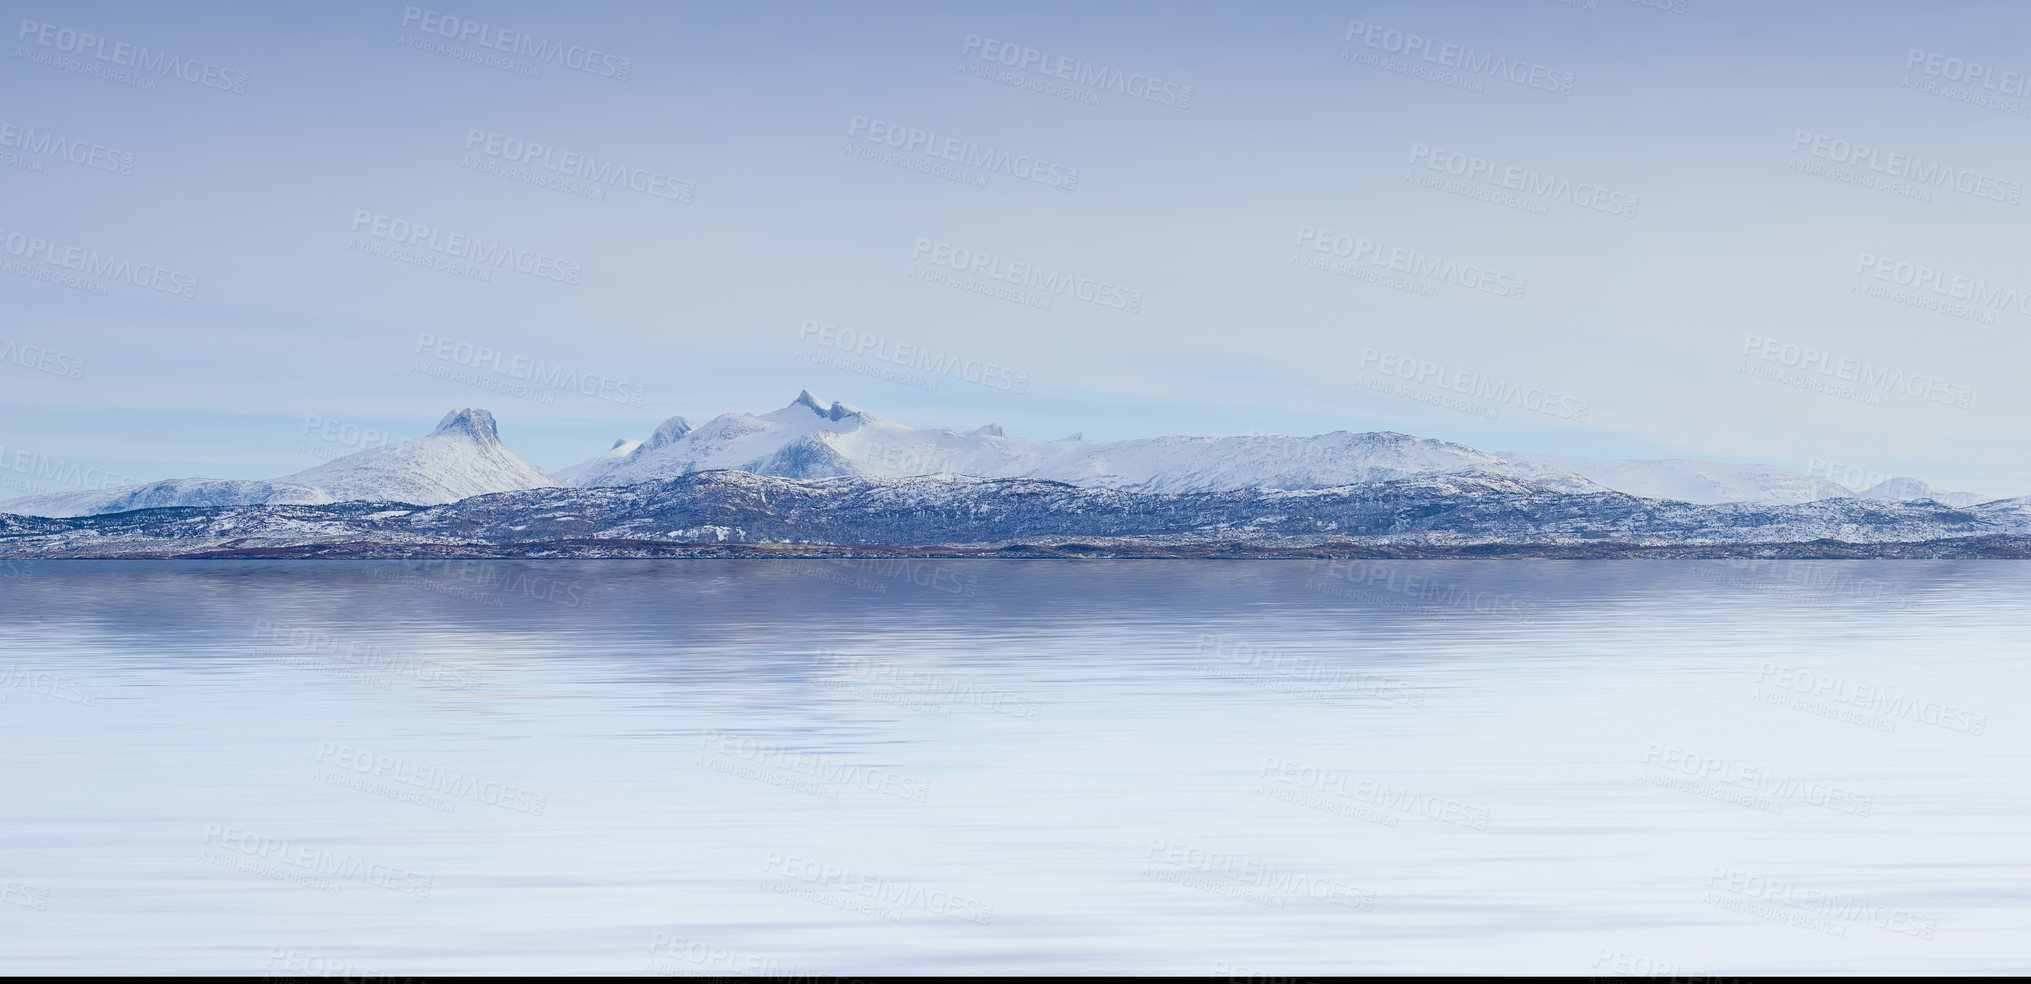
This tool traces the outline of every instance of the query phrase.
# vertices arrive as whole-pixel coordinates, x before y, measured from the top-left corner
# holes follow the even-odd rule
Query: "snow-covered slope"
[[[1736,502],[1776,505],[1844,498],[1860,498],[1885,501],[1931,500],[1960,508],[1992,500],[1995,496],[1938,490],[1915,478],[1892,478],[1861,492],[1840,483],[1768,465],[1723,463],[1681,459],[1625,460],[1505,451],[1496,453],[1504,459],[1551,474],[1577,474],[1608,489],[1642,497],[1673,500],[1706,505]]]
[[[197,479],[170,479],[144,485],[89,491],[46,493],[0,503],[0,513],[60,518],[183,505],[226,506],[273,504],[323,504],[335,501],[321,489],[291,482]]]
[[[617,439],[611,450],[602,455],[570,466],[546,471],[553,482],[561,486],[572,487],[580,484],[580,479],[589,473],[602,468],[633,453],[644,441],[637,439],[624,439]]]
[[[463,409],[446,414],[431,435],[389,446],[365,450],[286,477],[282,480],[326,489],[335,501],[373,500],[405,502],[426,505],[444,503],[486,493],[556,485],[539,469],[520,460],[502,445],[493,416],[485,410]]]
[[[1578,474],[1606,488],[1642,497],[1706,504],[1745,502],[1765,504],[1793,504],[1832,498],[1855,497],[1855,491],[1836,482],[1767,465],[1722,463],[1680,459],[1635,460],[1599,459],[1572,456],[1518,452],[1499,452],[1500,456],[1517,464],[1554,473]]]
[[[44,494],[0,503],[0,512],[49,517],[72,517],[159,507],[273,504],[315,504],[363,500],[435,505],[493,492],[553,486],[557,484],[539,469],[518,459],[501,444],[493,417],[486,410],[460,409],[446,415],[431,435],[392,445],[363,450],[301,472],[268,481],[180,479],[106,490]]]
[[[1564,491],[1601,492],[1591,482],[1547,468],[1523,468],[1463,445],[1393,433],[1334,433],[1310,437],[1166,437],[1117,441],[1043,440],[1007,437],[994,423],[966,432],[914,428],[876,417],[844,403],[827,404],[805,390],[789,406],[763,415],[723,414],[700,426],[675,417],[629,453],[605,455],[558,471],[580,487],[616,486],[658,481],[707,470],[739,470],[786,478],[883,477],[953,474],[987,478],[1037,478],[1084,486],[1158,493],[1191,493],[1249,488],[1314,489],[1427,475],[1475,473],[1506,478],[1528,478]]]
[[[1552,492],[1587,495],[1606,492],[1703,505],[1742,503],[1769,506],[1835,500],[1932,501],[1957,509],[1988,502],[1992,496],[1939,491],[1915,479],[1897,478],[1860,492],[1834,482],[1770,466],[1678,460],[1612,460],[1530,453],[1489,454],[1460,444],[1387,432],[1213,438],[1176,436],[1116,441],[1011,438],[995,423],[964,431],[915,428],[882,419],[843,403],[825,403],[806,391],[786,407],[766,414],[725,413],[701,425],[673,416],[642,440],[622,440],[595,458],[547,474],[519,460],[501,444],[493,418],[485,410],[453,410],[428,437],[359,452],[301,472],[268,481],[178,479],[112,490],[46,494],[0,503],[0,513],[48,517],[71,517],[170,506],[314,505],[359,500],[436,505],[490,493],[549,487],[614,487],[660,482],[703,471],[738,471],[789,479],[947,477],[1047,480],[1085,488],[1164,494],[1212,493],[1248,489],[1310,490],[1449,476],[1532,483]]]
[[[1909,477],[1898,477],[1886,480],[1859,493],[1861,498],[1890,501],[1920,501],[1929,500],[1962,508],[1992,501],[1998,497],[1979,493],[1941,491],[1918,479]]]
[[[1168,437],[1092,443],[1076,435],[1053,441],[1008,437],[996,423],[965,431],[915,428],[880,418],[845,403],[826,403],[804,390],[792,404],[768,414],[724,414],[702,425],[674,417],[643,442],[621,441],[605,454],[554,473],[560,485],[600,488],[659,481],[706,470],[736,470],[788,478],[868,477],[889,478],[942,474],[992,478],[1038,478],[1087,487],[1158,493],[1196,493],[1250,488],[1313,489],[1432,475],[1472,474],[1529,481],[1572,493],[1615,491],[1646,498],[1710,505],[1729,503],[1783,505],[1852,497],[1885,501],[1931,500],[1960,508],[1991,500],[1990,496],[1939,491],[1915,479],[1899,477],[1862,493],[1834,481],[1772,466],[1677,459],[1623,460],[1518,452],[1485,453],[1459,444],[1386,432],[1338,432],[1310,437]]]

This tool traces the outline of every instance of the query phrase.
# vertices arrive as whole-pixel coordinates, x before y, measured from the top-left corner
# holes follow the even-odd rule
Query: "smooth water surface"
[[[2031,742],[2017,712],[2030,698],[2031,565],[2004,562],[979,561],[5,562],[0,575],[0,972],[436,975],[466,972],[731,974],[1152,972],[1211,975],[1490,971],[1595,975],[2031,971]]]

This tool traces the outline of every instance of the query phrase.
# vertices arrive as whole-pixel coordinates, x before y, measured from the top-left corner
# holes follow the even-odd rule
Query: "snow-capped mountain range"
[[[1576,475],[1605,488],[1641,497],[1709,505],[1736,502],[1764,504],[1795,504],[1826,499],[1853,497],[1885,501],[1936,501],[1961,508],[1998,498],[1977,493],[1939,491],[1919,479],[1904,477],[1888,479],[1860,492],[1826,478],[1807,475],[1768,465],[1727,463],[1680,459],[1623,460],[1503,451],[1498,456],[1525,468],[1540,468],[1550,475]]]
[[[1614,491],[1642,497],[1707,505],[1733,502],[1792,504],[1835,498],[1938,502],[1962,507],[1998,497],[1939,491],[1914,478],[1894,478],[1865,491],[1773,466],[1681,460],[1620,460],[1512,452],[1486,453],[1460,444],[1387,432],[1337,432],[1318,436],[1164,437],[1107,442],[1010,438],[994,423],[964,432],[908,427],[840,402],[825,403],[806,390],[784,408],[760,416],[730,412],[699,426],[681,416],[667,420],[646,440],[620,440],[607,453],[553,473],[561,486],[586,487],[630,485],[711,470],[738,470],[786,478],[867,477],[887,478],[942,474],[992,478],[1035,478],[1088,487],[1152,493],[1201,493],[1253,488],[1306,490],[1430,475],[1476,474],[1528,481],[1570,493]]]
[[[1144,494],[1203,494],[1252,489],[1315,490],[1436,476],[1464,476],[1521,482],[1568,496],[1615,492],[1637,497],[1700,504],[1790,505],[1829,499],[1936,502],[1961,508],[1994,497],[1937,491],[1915,478],[1895,478],[1860,492],[1824,479],[1769,466],[1678,460],[1611,460],[1512,452],[1490,454],[1460,444],[1388,432],[1336,432],[1317,436],[1163,437],[1116,441],[1042,440],[1008,436],[994,423],[966,431],[916,428],[883,419],[841,402],[826,403],[805,391],[784,408],[763,414],[725,413],[701,424],[673,416],[643,439],[620,439],[605,453],[549,474],[516,458],[501,442],[492,416],[484,410],[455,410],[426,437],[348,455],[310,469],[267,481],[179,479],[110,490],[46,494],[0,503],[0,512],[47,517],[85,516],[169,506],[309,505],[354,501],[441,505],[484,494],[551,487],[608,488],[662,482],[706,471],[731,470],[789,479],[956,477],[1039,480]]]
[[[268,481],[176,479],[113,489],[42,494],[0,503],[0,512],[49,517],[94,515],[173,506],[298,505],[356,501],[400,502],[421,505],[444,504],[487,493],[554,486],[555,482],[543,471],[518,459],[501,442],[493,416],[486,410],[462,409],[449,412],[430,435],[396,444],[359,451],[309,469]]]
[[[1316,489],[1431,474],[1479,473],[1522,478],[1516,465],[1463,445],[1393,433],[1334,433],[1312,437],[1164,437],[1106,442],[1010,438],[994,423],[965,432],[915,428],[886,420],[844,403],[825,404],[806,390],[786,407],[760,416],[729,412],[698,426],[683,417],[671,418],[631,449],[621,442],[604,455],[560,471],[561,483],[579,487],[624,486],[713,470],[737,470],[784,478],[956,476],[1041,479],[1085,487],[1154,493],[1195,493],[1249,488]],[[1582,478],[1533,470],[1533,480],[1572,492],[1603,490]]]

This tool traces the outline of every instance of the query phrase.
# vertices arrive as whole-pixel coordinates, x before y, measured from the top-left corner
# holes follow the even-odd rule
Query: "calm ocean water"
[[[1495,971],[1600,975],[2031,971],[2031,740],[2017,711],[2031,700],[2031,565],[2000,562],[981,562],[0,562],[0,972],[442,975],[462,972],[728,974],[1149,972],[1216,975]]]

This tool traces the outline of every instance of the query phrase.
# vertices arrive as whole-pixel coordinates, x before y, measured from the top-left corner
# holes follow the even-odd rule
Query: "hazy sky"
[[[1837,461],[1837,478],[1899,473],[1994,495],[2031,493],[2022,433],[2031,302],[2023,181],[2031,180],[2031,8],[2021,3],[1724,3],[1711,0],[1372,4],[776,4],[121,4],[7,2],[0,86],[0,498],[120,477],[274,477],[354,449],[356,429],[414,437],[454,406],[491,408],[511,449],[546,468],[577,462],[670,416],[777,409],[805,388],[902,422],[1044,438],[1396,430],[1499,450],[1764,461],[1797,469]]]

